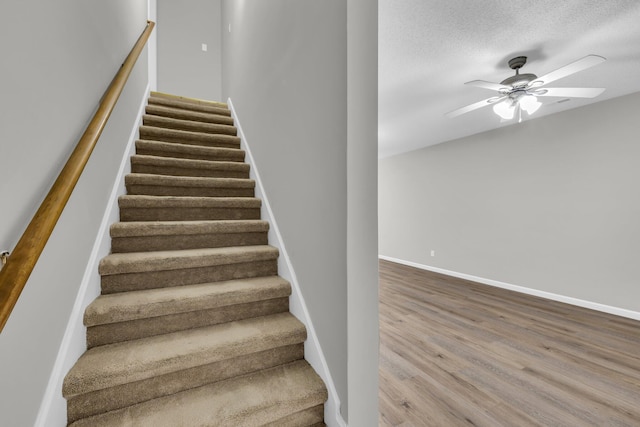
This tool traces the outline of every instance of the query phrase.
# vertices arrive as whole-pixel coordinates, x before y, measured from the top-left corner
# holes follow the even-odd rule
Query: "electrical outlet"
[[[201,48],[203,52],[205,52],[209,49],[208,48],[207,44],[203,43],[202,42]]]
[[[431,250],[430,253],[431,257],[435,257],[435,250]]]

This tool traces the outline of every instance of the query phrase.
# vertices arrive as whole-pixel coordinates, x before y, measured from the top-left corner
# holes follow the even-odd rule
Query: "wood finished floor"
[[[421,270],[385,261],[380,261],[380,425],[445,427],[458,426],[568,426],[640,426],[640,322]]]

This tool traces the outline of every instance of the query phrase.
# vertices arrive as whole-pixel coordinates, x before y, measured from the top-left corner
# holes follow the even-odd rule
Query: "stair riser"
[[[212,248],[233,246],[265,245],[268,243],[267,232],[254,232],[249,233],[222,233],[178,235],[168,235],[133,237],[126,237],[112,238],[112,253],[129,252],[157,251],[164,250],[174,250],[204,248]]]
[[[271,423],[263,425],[262,427],[316,427],[325,426],[324,421],[324,405],[320,405],[298,412],[286,417]]]
[[[181,371],[94,392],[76,396],[68,400],[68,421],[72,422],[79,419],[128,406],[155,398],[172,394],[189,389],[276,366],[303,358],[304,349],[303,344],[299,343],[247,355]]]
[[[289,311],[288,297],[287,297],[214,308],[207,310],[202,310],[117,323],[95,326],[87,328],[87,348],[108,344],[195,328],[214,325],[239,320],[285,312]]]
[[[142,139],[191,145],[195,145],[211,147],[233,148],[240,149],[240,139],[237,137],[226,135],[199,134],[154,127],[140,126],[140,138]]]
[[[207,150],[200,146],[190,146],[186,144],[164,143],[157,144],[152,142],[150,143],[139,141],[136,144],[136,153],[142,155],[150,155],[154,156],[195,160],[223,161],[244,162],[245,151],[237,149]],[[194,148],[199,149],[201,150],[194,150]]]
[[[164,117],[208,123],[229,125],[233,125],[235,121],[231,117],[222,115],[202,113],[199,112],[161,106],[157,105],[147,105],[145,112],[148,114]]]
[[[154,105],[158,105],[181,109],[189,111],[195,111],[222,115],[231,116],[231,112],[228,108],[212,106],[211,105],[192,103],[190,102],[180,101],[173,99],[157,97],[149,97],[148,103]]]
[[[230,161],[239,163],[244,162],[244,153],[238,150],[238,154],[216,153],[207,154],[205,153],[196,153],[182,152],[174,151],[176,152],[156,150],[149,148],[138,148],[136,153],[143,155],[150,155],[159,157],[176,158],[192,160],[224,161]]]
[[[213,197],[254,197],[254,188],[236,188],[214,187],[186,187],[164,186],[157,186],[145,185],[132,184],[126,185],[127,193],[131,195],[173,196]]]
[[[182,220],[186,221],[205,220],[229,220],[260,219],[261,213],[259,208],[231,208],[187,207],[183,208],[179,207],[171,207],[167,208],[120,208],[120,221],[177,221]]]
[[[147,164],[132,164],[132,172],[135,173],[151,174],[175,176],[210,177],[217,178],[238,178],[249,179],[249,168],[220,169],[208,168],[189,168],[169,167],[160,165],[158,166]]]
[[[143,124],[146,126],[151,126],[172,129],[213,134],[222,134],[226,135],[237,136],[237,129],[233,126],[221,124],[207,123],[185,120],[149,115],[145,115],[143,118]]]
[[[277,275],[277,259],[270,260],[218,265],[195,268],[149,272],[118,274],[102,276],[101,283],[103,294],[128,291],[176,286],[246,278]]]

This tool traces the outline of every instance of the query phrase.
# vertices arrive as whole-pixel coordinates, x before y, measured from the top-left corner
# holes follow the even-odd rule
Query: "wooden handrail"
[[[106,91],[96,112],[52,187],[4,265],[0,270],[0,332],[1,332],[54,228],[71,194],[79,179],[124,87],[129,76],[155,25],[153,21],[148,21],[147,25]]]

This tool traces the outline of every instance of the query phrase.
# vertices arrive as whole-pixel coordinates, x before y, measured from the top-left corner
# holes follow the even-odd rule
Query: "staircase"
[[[289,283],[277,275],[278,250],[267,243],[268,222],[260,220],[261,200],[254,198],[254,187],[227,104],[194,100],[154,92],[149,99],[135,154],[131,159],[132,173],[124,177],[128,194],[119,198],[120,222],[111,226],[112,252],[100,262],[101,295],[85,310],[88,348],[64,379],[63,394],[68,404],[68,421],[70,426],[191,426],[323,426],[323,405],[328,396],[323,382],[304,359],[305,326],[288,311]]]

